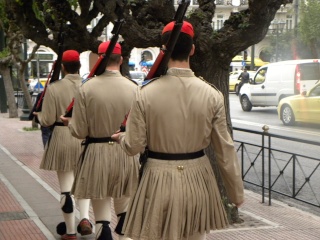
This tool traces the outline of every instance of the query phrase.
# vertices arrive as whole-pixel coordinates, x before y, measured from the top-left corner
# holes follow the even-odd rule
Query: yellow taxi
[[[296,95],[284,98],[279,102],[277,109],[278,113],[278,117],[280,118],[284,125],[293,125],[296,123],[294,122],[319,123],[320,125],[320,81],[314,87],[307,92],[304,92],[300,95]]]
[[[238,79],[242,71],[233,71],[235,72],[230,72],[229,75],[229,92],[236,92],[238,86],[241,81]],[[256,72],[254,71],[246,71],[248,72],[250,77],[248,78],[253,79],[254,77]]]

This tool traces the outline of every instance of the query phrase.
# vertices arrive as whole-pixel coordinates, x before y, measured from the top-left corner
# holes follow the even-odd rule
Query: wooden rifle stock
[[[110,41],[108,48],[107,48],[105,53],[100,56],[92,69],[89,74],[87,78],[87,80],[95,76],[98,76],[104,73],[111,55],[118,41],[121,28],[124,22],[124,19],[122,7],[120,5],[117,0],[117,3],[115,11],[117,14],[118,18],[115,22],[112,32],[111,32],[113,35]],[[68,107],[64,116],[65,117],[72,117],[73,106],[74,104],[74,98],[73,100]]]

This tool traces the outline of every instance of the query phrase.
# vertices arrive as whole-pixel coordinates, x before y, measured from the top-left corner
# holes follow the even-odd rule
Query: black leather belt
[[[61,122],[55,122],[54,124],[50,126],[50,130],[53,131],[56,126],[66,126]]]
[[[115,142],[115,140],[114,140],[110,137],[106,137],[96,138],[92,137],[88,137],[81,143],[84,145],[90,144],[93,143],[102,143]]]
[[[61,122],[56,122],[55,121],[54,126],[66,126]]]
[[[155,152],[148,150],[148,158],[151,158],[165,160],[188,160],[192,159],[199,158],[205,155],[203,150],[197,151],[198,152],[184,153],[165,153]]]

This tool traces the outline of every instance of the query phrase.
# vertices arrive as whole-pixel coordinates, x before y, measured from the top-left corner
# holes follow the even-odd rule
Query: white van
[[[239,96],[240,101],[243,111],[251,111],[252,107],[256,107],[277,106],[280,100],[285,97],[299,94],[312,88],[320,79],[320,59],[305,59],[303,60],[291,60],[267,64],[259,68],[253,80],[249,83],[244,84],[241,88]]]

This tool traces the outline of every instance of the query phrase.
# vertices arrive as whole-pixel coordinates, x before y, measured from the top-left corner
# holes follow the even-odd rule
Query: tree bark
[[[27,87],[27,84],[26,79],[24,75],[25,71],[25,69],[27,66],[25,63],[23,64],[21,64],[18,69],[18,78],[20,82],[21,88],[24,94],[24,99],[26,102],[29,109],[31,110],[33,107],[31,96],[29,91]]]
[[[310,40],[310,44],[309,45],[311,52],[312,55],[314,59],[318,59],[318,50],[316,41],[313,39],[314,40]]]
[[[9,68],[7,64],[0,64],[0,72],[3,77],[5,89],[7,96],[8,105],[9,111],[9,118],[16,118],[18,117],[18,113],[17,106],[15,99],[13,86],[10,74],[10,72]]]

